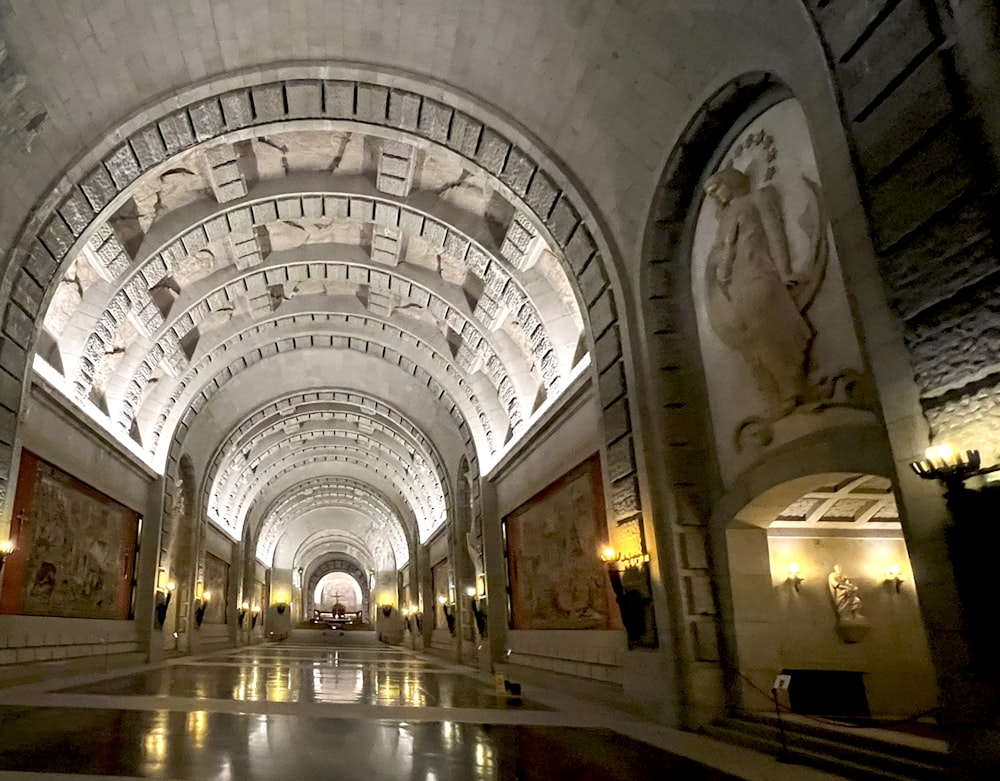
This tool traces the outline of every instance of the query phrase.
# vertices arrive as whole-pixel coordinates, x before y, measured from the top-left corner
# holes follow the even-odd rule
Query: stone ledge
[[[71,659],[8,664],[0,664],[0,687],[39,682],[86,673],[103,672],[142,665],[148,660],[146,654],[136,651],[103,655],[92,655],[76,657]]]

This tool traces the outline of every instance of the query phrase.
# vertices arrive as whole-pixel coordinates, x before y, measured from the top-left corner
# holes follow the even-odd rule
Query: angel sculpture
[[[703,189],[719,208],[718,225],[714,243],[708,254],[705,279],[707,313],[710,324],[723,343],[743,357],[768,407],[764,414],[746,419],[738,425],[734,442],[740,450],[744,433],[751,429],[762,446],[772,441],[771,425],[803,405],[832,397],[836,378],[818,383],[810,381],[811,353],[816,333],[806,314],[823,281],[829,255],[824,219],[817,184],[805,179],[812,194],[811,213],[802,217],[811,227],[812,246],[807,263],[797,270],[793,265],[778,192],[771,184],[754,190],[749,175],[729,165],[709,177]]]

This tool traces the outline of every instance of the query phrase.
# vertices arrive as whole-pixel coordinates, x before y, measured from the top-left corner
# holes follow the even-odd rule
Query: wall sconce
[[[15,547],[13,542],[10,539],[0,542],[0,570],[2,570],[6,557],[14,551]]]
[[[477,600],[477,590],[475,586],[471,585],[465,589],[467,595],[470,599],[470,603],[476,626],[478,632],[481,637],[486,637],[487,633],[487,615],[485,607],[485,596],[481,597]]]
[[[279,601],[276,605],[276,609],[279,614],[283,614],[287,608],[287,604],[283,601]]]
[[[200,628],[202,625],[208,604],[211,600],[211,592],[205,591],[201,598],[195,600],[195,618],[196,626]]]
[[[455,614],[454,607],[449,605],[447,599],[444,595],[440,595],[437,600],[441,606],[446,622],[449,633],[453,635],[455,634]]]
[[[654,617],[652,613],[652,598],[649,571],[649,554],[640,554],[624,557],[612,547],[608,546],[601,551],[600,557],[606,566],[609,578],[626,632],[628,648],[642,647],[655,648],[658,644]]]
[[[252,607],[251,629],[255,628],[259,618],[261,611],[261,606],[255,603]]]
[[[381,610],[384,617],[388,618],[391,614],[393,607],[390,602],[385,602],[381,604]]]
[[[800,568],[798,564],[793,562],[788,565],[788,574],[787,581],[793,585],[795,591],[799,593],[801,584],[804,580],[800,575]]]
[[[249,610],[250,606],[248,601],[244,601],[237,612],[238,624],[241,629],[244,624],[246,616]]]
[[[172,596],[173,591],[175,590],[176,584],[172,581],[167,583],[165,588],[157,588],[155,595],[155,602],[154,606],[155,610],[156,628],[161,629],[164,623]]]
[[[419,610],[418,605],[410,605],[409,611],[411,616],[413,617],[417,632],[422,632],[422,614]]]
[[[949,489],[961,486],[964,481],[972,477],[988,474],[1000,470],[1000,464],[985,468],[981,467],[981,458],[979,450],[956,451],[953,446],[946,444],[927,447],[924,459],[912,462],[910,466],[920,478],[940,480]]]
[[[885,582],[894,584],[895,593],[899,594],[903,580],[900,576],[900,568],[898,564],[893,564],[888,571],[885,578]]]

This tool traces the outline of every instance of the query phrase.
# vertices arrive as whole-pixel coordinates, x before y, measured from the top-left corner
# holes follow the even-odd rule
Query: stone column
[[[481,484],[481,506],[483,525],[484,549],[488,599],[486,604],[487,616],[487,636],[484,643],[485,653],[481,650],[480,655],[480,668],[486,672],[492,672],[493,666],[504,662],[508,626],[507,605],[506,571],[501,520],[499,516],[495,486],[485,479]]]
[[[164,651],[160,630],[155,629],[155,617],[154,613],[155,591],[160,584],[157,584],[164,499],[165,477],[161,476],[150,485],[146,509],[142,521],[135,575],[135,586],[136,590],[134,614],[140,642],[140,650],[148,654],[150,663],[163,657]]]

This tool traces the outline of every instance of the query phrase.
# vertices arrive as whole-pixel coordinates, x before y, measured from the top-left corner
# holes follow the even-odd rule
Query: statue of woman
[[[748,364],[756,384],[767,400],[769,416],[780,417],[791,412],[807,392],[808,359],[815,332],[803,313],[815,292],[817,281],[809,280],[793,272],[787,236],[776,192],[772,186],[753,191],[749,176],[728,165],[708,178],[703,190],[719,205],[718,225],[714,243],[708,255],[705,280],[707,314],[712,327],[723,343],[740,354]]]
[[[831,594],[839,621],[857,622],[865,620],[861,612],[862,603],[858,592],[858,588],[850,579],[843,575],[840,565],[836,564],[828,579]]]

